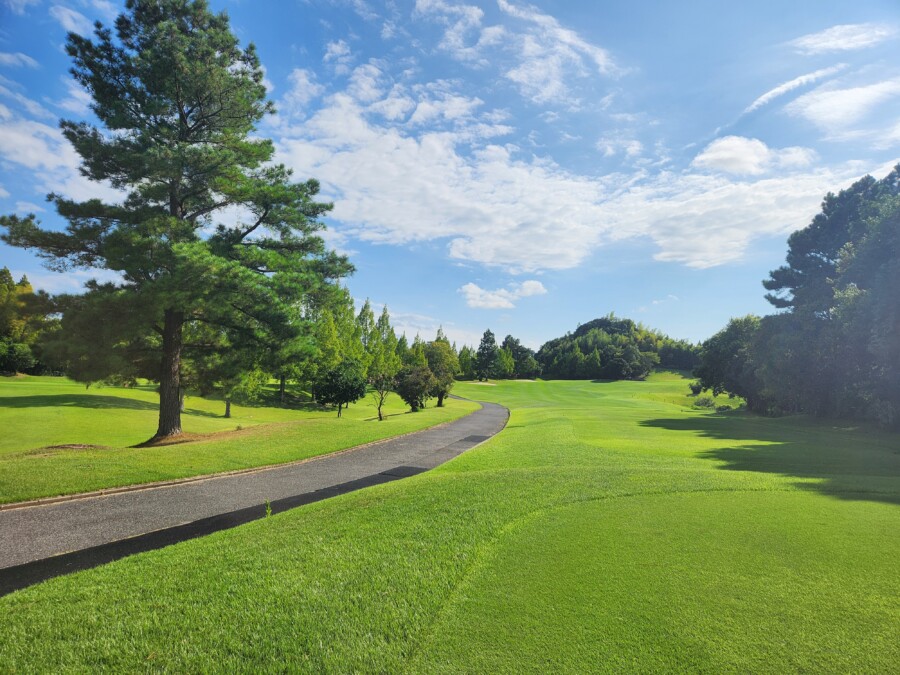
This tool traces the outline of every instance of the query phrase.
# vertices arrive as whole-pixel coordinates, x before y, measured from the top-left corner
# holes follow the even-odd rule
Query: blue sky
[[[335,208],[328,220],[328,242],[350,255],[358,271],[347,283],[355,297],[387,304],[398,328],[430,339],[439,324],[456,341],[476,344],[485,327],[536,346],[610,310],[691,341],[707,338],[734,316],[769,312],[760,281],[784,260],[787,235],[809,223],[826,191],[840,189],[867,172],[881,178],[900,157],[900,6],[893,0],[757,2],[749,3],[608,1],[604,3],[423,0],[307,0],[263,2],[212,0],[213,10],[226,10],[241,41],[256,43],[278,111],[258,131],[275,140],[279,160],[294,168],[297,179],[317,177]],[[78,176],[78,159],[57,131],[58,118],[90,119],[89,102],[68,74],[69,62],[62,48],[67,30],[86,33],[95,19],[109,24],[121,5],[105,0],[0,0],[0,213],[36,211],[47,226],[62,226],[42,198],[50,190],[78,198],[116,195]],[[0,263],[50,291],[75,290],[92,272],[54,275],[26,252],[0,245]]]

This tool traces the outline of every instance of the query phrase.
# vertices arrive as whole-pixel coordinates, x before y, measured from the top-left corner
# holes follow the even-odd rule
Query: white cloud
[[[585,175],[567,170],[548,158],[525,153],[517,147],[490,142],[491,135],[502,133],[490,112],[474,111],[444,130],[391,122],[380,115],[387,105],[396,105],[407,96],[430,96],[433,89],[405,92],[395,87],[373,103],[356,99],[346,91],[331,95],[311,118],[281,127],[277,159],[294,168],[297,176],[315,176],[321,181],[325,198],[335,201],[334,220],[341,237],[393,245],[442,239],[451,258],[503,268],[516,273],[577,267],[609,243],[642,237],[658,246],[657,258],[701,268],[739,260],[750,243],[761,237],[781,236],[805,225],[818,208],[823,194],[841,187],[863,173],[859,165],[812,169],[813,152],[805,148],[770,149],[758,140],[733,137],[729,145],[711,144],[694,167],[679,173],[644,168],[629,174]]]
[[[20,15],[24,14],[27,8],[33,5],[39,4],[41,0],[4,0],[4,4],[14,13]]]
[[[10,196],[10,193],[0,185],[0,198],[5,198]]]
[[[508,25],[483,26],[484,11],[475,5],[452,4],[443,0],[416,0],[416,14],[431,18],[445,26],[444,36],[438,46],[459,60],[483,67],[490,65],[501,69],[505,77],[517,86],[523,96],[541,104],[553,101],[569,105],[575,102],[570,92],[570,81],[574,78],[586,78],[596,72],[605,75],[615,75],[619,70],[606,50],[585,40],[575,31],[564,27],[553,17],[528,6],[517,6],[505,0],[498,0],[499,10],[516,21]],[[510,65],[508,54],[514,59]],[[506,54],[501,63],[500,54]]]
[[[585,40],[574,31],[564,27],[553,17],[539,12],[531,7],[519,7],[505,0],[498,0],[499,7],[506,14],[530,24],[530,28],[520,37],[519,50],[520,64],[506,72],[506,77],[517,84],[524,95],[541,104],[560,99],[571,104],[568,81],[574,76],[585,77],[595,71],[603,75],[615,75],[619,70],[606,50]]]
[[[856,50],[871,47],[892,37],[897,33],[897,26],[881,23],[864,23],[862,24],[847,24],[837,25],[820,32],[802,36],[788,43],[800,53],[810,55],[831,52]]]
[[[354,69],[350,78],[350,85],[347,91],[356,99],[366,103],[371,103],[381,98],[384,92],[381,84],[382,74],[381,70],[373,63],[368,63]]]
[[[26,54],[19,52],[12,53],[0,52],[0,66],[5,66],[18,67],[22,66],[32,68],[39,68],[39,63],[38,62]]]
[[[292,71],[288,77],[290,89],[281,100],[279,107],[279,113],[290,115],[302,115],[311,101],[322,95],[325,90],[324,86],[318,83],[314,72],[307,69],[297,68]]]
[[[631,188],[607,204],[605,209],[613,238],[622,240],[642,235],[650,238],[660,248],[654,259],[684,264],[693,268],[706,268],[740,260],[750,242],[760,238],[785,235],[806,225],[819,208],[822,195],[846,185],[862,173],[855,164],[837,169],[823,169],[762,179],[737,181],[722,175],[681,174],[665,172]]]
[[[45,108],[39,103],[29,98],[18,92],[13,91],[1,85],[0,86],[0,96],[14,101],[32,116],[47,119],[55,119],[56,116]]]
[[[802,75],[789,81],[777,86],[760,96],[749,106],[744,110],[743,114],[748,114],[764,106],[773,100],[800,87],[808,85],[838,73],[846,68],[847,64],[839,64],[835,66],[821,69],[808,74]]]
[[[442,329],[447,338],[452,342],[456,342],[458,347],[465,345],[478,345],[481,338],[482,333],[467,329],[429,316],[411,312],[397,311],[389,307],[389,312],[392,326],[398,336],[406,335],[410,343],[417,334],[424,340],[428,341],[433,340],[437,333],[438,328]],[[380,306],[372,304],[377,317],[381,310]]]
[[[62,108],[80,117],[83,117],[89,114],[92,101],[91,95],[73,79],[69,79],[65,81],[68,94],[58,105]]]
[[[483,289],[471,282],[457,289],[464,297],[468,306],[472,308],[487,309],[511,309],[515,307],[515,303],[518,299],[547,293],[546,289],[541,282],[534,280],[529,280],[524,282],[511,284],[506,288],[491,290]]]
[[[420,125],[433,124],[438,121],[451,121],[470,117],[475,110],[484,103],[481,99],[447,93],[439,93],[437,98],[427,98],[420,100],[409,120],[409,124]]]
[[[115,20],[120,12],[120,10],[111,2],[107,0],[80,0],[80,4],[83,6],[91,7],[102,15],[106,20],[111,22]]]
[[[89,35],[93,29],[93,23],[82,14],[70,8],[59,5],[55,5],[50,8],[49,13],[66,31],[76,33],[82,35]]]
[[[709,169],[737,175],[759,175],[776,168],[783,169],[803,168],[812,164],[816,157],[815,152],[808,148],[792,147],[779,150],[769,148],[766,144],[759,140],[736,136],[729,136],[714,140],[693,160],[692,166],[701,169]]]
[[[23,201],[17,201],[14,208],[16,213],[24,214],[29,213],[34,213],[45,212],[46,209],[31,202]]]
[[[644,149],[643,145],[638,139],[616,136],[604,136],[599,139],[596,144],[597,149],[600,150],[604,157],[612,157],[621,153],[627,158],[632,158],[640,156]]]
[[[32,120],[14,118],[0,126],[0,157],[7,163],[33,172],[35,194],[54,192],[73,199],[82,200],[96,197],[112,203],[121,200],[122,194],[108,186],[90,181],[79,173],[80,159],[58,128]]]
[[[862,122],[875,108],[891,99],[900,97],[900,78],[862,86],[839,89],[818,89],[801,96],[784,108],[788,113],[808,120],[829,134],[838,137],[846,134],[852,126]]]
[[[344,40],[338,40],[327,43],[323,62],[334,64],[335,73],[340,74],[346,74],[350,72],[349,64],[353,61],[353,56],[349,46]]]

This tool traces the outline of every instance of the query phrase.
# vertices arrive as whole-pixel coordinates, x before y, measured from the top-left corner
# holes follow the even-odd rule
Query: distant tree
[[[36,360],[29,345],[22,343],[9,342],[0,337],[0,373],[8,373],[25,372],[31,370],[36,364]]]
[[[519,376],[530,379],[538,377],[542,371],[540,363],[538,362],[533,354],[528,354],[522,361],[517,363],[517,370]]]
[[[402,334],[398,339],[396,350],[397,355],[401,358],[401,362],[405,363],[408,357],[409,345],[405,334]]]
[[[302,319],[297,309],[353,270],[344,257],[328,252],[316,232],[322,228],[318,220],[332,205],[314,201],[320,186],[314,181],[293,183],[289,169],[272,163],[274,144],[255,135],[256,124],[274,108],[266,99],[264,74],[253,45],[241,50],[224,14],[212,14],[201,0],[131,0],[112,30],[98,26],[94,40],[69,32],[65,49],[74,62],[73,77],[93,97],[92,110],[103,128],[64,120],[61,131],[81,158],[81,172],[92,181],[106,181],[127,193],[121,204],[107,204],[95,199],[80,203],[50,194],[59,214],[69,222],[65,232],[41,229],[33,215],[0,217],[6,244],[37,250],[52,269],[106,269],[121,273],[121,282],[88,286],[87,295],[104,296],[108,304],[129,305],[145,326],[139,337],[157,362],[151,377],[159,382],[160,414],[154,441],[181,434],[181,374],[186,353],[183,337],[186,324],[195,322],[268,331],[273,340],[295,337]],[[238,208],[245,214],[238,223],[215,222],[216,216]],[[79,309],[90,310],[104,303],[85,302]],[[108,315],[94,315],[94,321],[109,321]],[[153,332],[159,339],[144,339]]]
[[[511,378],[515,375],[515,362],[512,351],[506,348],[500,348],[497,353],[497,358],[494,370],[496,378],[506,379]]]
[[[457,357],[447,339],[441,339],[440,331],[434,342],[428,343],[425,347],[425,353],[428,365],[434,377],[435,383],[431,393],[437,400],[437,407],[442,407],[445,398],[449,393],[453,385],[455,377],[459,370],[459,365]]]
[[[375,403],[379,421],[384,419],[382,410],[388,395],[396,386],[397,376],[402,364],[396,348],[397,338],[391,325],[388,310],[385,305],[377,322],[368,346],[372,358],[368,370],[368,379],[372,389],[371,395]]]
[[[430,369],[425,365],[420,365],[416,363],[409,363],[400,370],[397,380],[397,392],[409,407],[413,413],[425,407],[427,400],[431,397],[436,385],[435,378]]]
[[[458,359],[460,370],[460,375],[461,379],[467,380],[476,379],[476,374],[477,359],[475,350],[468,346],[463,346],[459,353]]]
[[[529,348],[521,344],[520,340],[511,335],[507,335],[501,344],[501,348],[509,351],[513,358],[514,362],[514,368],[512,376],[517,378],[521,377],[530,378],[535,376],[539,371],[539,366],[535,358],[535,352]]]
[[[375,347],[373,343],[376,339],[376,320],[368,297],[356,317],[356,322],[359,333],[359,339],[363,347],[362,356],[363,362],[367,370],[372,360]]]
[[[337,405],[338,418],[342,416],[342,408],[357,401],[366,395],[367,385],[362,364],[352,359],[348,359],[320,373],[314,385],[315,398],[320,403],[326,405]]]
[[[491,330],[486,330],[483,335],[476,356],[476,364],[475,371],[477,379],[482,380],[486,380],[495,376],[498,357],[498,348],[494,335]]]
[[[36,293],[25,275],[16,283],[7,267],[2,267],[0,271],[0,372],[33,372],[38,366],[36,351],[40,348],[37,344],[42,332],[52,328],[56,322],[48,318],[54,311],[50,298],[44,293]]]
[[[620,319],[611,314],[581,325],[572,333],[546,342],[537,353],[536,358],[540,368],[539,372],[544,377],[570,379],[607,379],[611,380],[630,379],[637,380],[645,378],[661,362],[660,353],[664,348],[679,343],[671,338],[626,319]]]

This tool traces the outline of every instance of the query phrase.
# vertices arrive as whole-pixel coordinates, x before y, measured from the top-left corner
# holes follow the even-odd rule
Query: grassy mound
[[[503,402],[513,409],[508,427],[496,438],[427,474],[304,507],[238,528],[42,584],[0,599],[0,662],[12,670],[135,670],[139,669],[340,672],[828,671],[890,672],[900,660],[900,539],[900,461],[896,436],[802,419],[758,419],[739,412],[714,413],[692,409],[684,379],[658,375],[645,382],[504,382],[493,388],[459,384],[457,392]]]

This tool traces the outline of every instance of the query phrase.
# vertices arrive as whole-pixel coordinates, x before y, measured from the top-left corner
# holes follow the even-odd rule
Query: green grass
[[[895,435],[800,418],[760,419],[738,412],[718,414],[692,410],[683,379],[657,375],[644,383],[512,382],[493,387],[458,384],[456,393],[503,402],[513,410],[507,429],[492,440],[430,473],[304,507],[238,528],[41,584],[0,599],[0,664],[10,671],[161,670],[189,671],[426,672],[895,672],[900,656],[900,443]]]
[[[0,504],[36,498],[276,464],[316,456],[395,435],[407,433],[455,419],[477,408],[476,404],[449,399],[445,408],[429,408],[412,415],[396,395],[388,398],[387,419],[378,423],[372,403],[366,398],[348,408],[339,420],[334,411],[308,406],[304,409],[233,406],[231,419],[223,419],[224,403],[189,396],[183,416],[184,432],[198,436],[191,442],[144,448],[130,447],[152,436],[157,424],[158,396],[151,388],[93,387],[89,389],[61,377],[0,378],[0,472]]]

